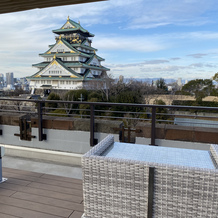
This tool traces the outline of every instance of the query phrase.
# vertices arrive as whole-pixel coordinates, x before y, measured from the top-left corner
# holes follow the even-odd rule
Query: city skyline
[[[137,0],[133,1],[113,0],[103,2],[99,2],[80,5],[76,5],[39,9],[34,10],[1,15],[0,25],[2,29],[1,36],[0,63],[0,73],[14,72],[15,77],[20,77],[29,76],[36,72],[32,65],[41,61],[38,55],[48,49],[47,45],[55,43],[54,35],[50,31],[61,27],[69,15],[72,20],[79,21],[84,28],[95,34],[93,41],[93,47],[98,48],[98,55],[105,57],[105,66],[111,69],[110,73],[117,78],[122,75],[126,78],[156,78],[161,77],[167,79],[172,78],[177,79],[181,76],[183,79],[210,78],[218,71],[217,57],[218,59],[218,35],[216,15],[218,8],[215,1],[198,1],[194,0],[190,1],[185,0],[178,2],[166,0],[160,1],[147,1]]]

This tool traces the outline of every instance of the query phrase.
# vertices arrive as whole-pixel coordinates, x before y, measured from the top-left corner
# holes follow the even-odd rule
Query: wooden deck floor
[[[56,176],[51,175],[20,170],[8,168],[3,168],[3,176],[9,179],[5,182],[0,184],[0,218],[10,218],[14,217],[27,218],[56,218],[60,217],[71,218],[80,218],[83,213],[82,180]]]

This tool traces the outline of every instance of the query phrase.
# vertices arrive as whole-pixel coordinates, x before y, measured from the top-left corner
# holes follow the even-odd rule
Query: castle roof
[[[57,57],[55,56],[52,62],[51,62],[46,65],[45,66],[45,67],[30,77],[28,78],[39,77],[43,76],[43,72],[47,69],[45,68],[49,68],[51,66],[49,65],[54,65],[54,64],[58,65],[62,67],[73,76],[76,77],[81,78],[79,77],[83,77],[81,75],[77,73],[73,70],[70,68],[69,68],[66,66],[64,64],[59,58],[55,58]]]
[[[79,67],[83,67],[92,69],[101,70],[111,70],[105,67],[101,66],[88,65],[87,63],[83,63],[78,61],[74,62],[63,62],[60,60],[58,61],[61,61],[62,65],[66,67],[66,68]],[[50,64],[50,62],[42,62],[40,63],[31,65],[34,67],[37,67],[44,68]]]
[[[53,30],[53,33],[59,34],[73,32],[80,32],[84,34],[88,37],[94,37],[94,34],[91,33],[85,29],[79,24],[81,23],[76,23],[76,22],[68,18],[67,21],[60,29]]]

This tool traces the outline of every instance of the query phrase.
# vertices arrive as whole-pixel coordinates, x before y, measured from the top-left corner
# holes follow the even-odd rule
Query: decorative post
[[[152,107],[152,119],[151,134],[151,144],[149,144],[155,146],[155,131],[156,117],[156,107],[154,107],[156,106]]]
[[[94,105],[90,105],[90,146],[94,147],[93,146],[95,145],[94,140]]]
[[[4,147],[0,147],[0,183],[2,183],[7,180],[7,178],[3,178],[2,175],[2,158],[4,155]]]
[[[38,133],[39,141],[43,141],[43,136],[42,121],[42,102],[38,102]]]
[[[80,98],[77,98],[82,102],[84,99],[82,93],[80,94]],[[82,117],[82,111],[80,111],[81,113],[81,119]]]

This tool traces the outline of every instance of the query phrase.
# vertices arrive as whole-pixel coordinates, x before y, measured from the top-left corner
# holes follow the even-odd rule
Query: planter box
[[[218,171],[217,167],[218,161],[218,145],[211,145],[210,151],[203,151],[187,149],[169,148],[152,146],[121,143],[114,142],[113,136],[109,135],[97,145],[82,157],[83,179],[84,207],[84,213],[83,217],[89,218],[118,217],[116,218],[127,217],[154,217],[158,218],[163,217],[191,217],[217,217],[218,203]]]

